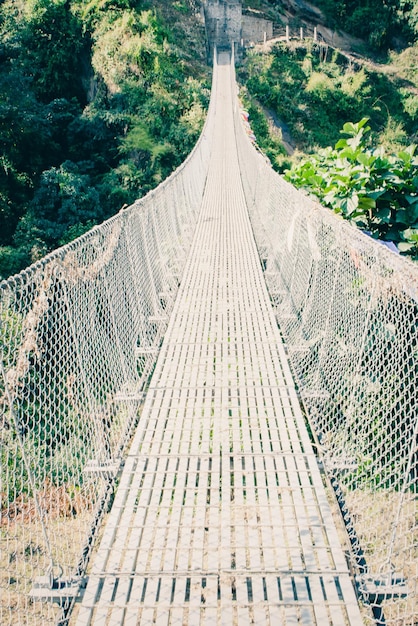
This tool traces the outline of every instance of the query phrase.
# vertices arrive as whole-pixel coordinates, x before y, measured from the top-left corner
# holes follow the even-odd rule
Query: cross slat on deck
[[[143,410],[78,617],[78,624],[244,625],[317,624],[362,624],[359,608],[299,404],[263,278],[243,196],[234,135],[229,64],[224,56],[216,72],[217,87],[215,145],[209,168],[207,186],[193,246]]]

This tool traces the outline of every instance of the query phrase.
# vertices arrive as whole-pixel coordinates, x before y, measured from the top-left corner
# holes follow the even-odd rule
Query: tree
[[[409,146],[395,153],[388,153],[381,147],[371,148],[366,145],[370,128],[367,117],[356,123],[346,122],[341,132],[345,136],[337,142],[334,148],[329,147],[303,159],[286,172],[286,178],[298,188],[303,188],[318,197],[323,205],[327,206],[376,238],[388,242],[394,242],[400,251],[418,259],[418,156],[415,156],[415,146]]]
[[[325,11],[331,26],[351,33],[366,40],[373,49],[380,50],[385,50],[391,45],[392,39],[398,37],[403,31],[405,35],[412,25],[417,13],[416,0],[320,0],[321,5]]]
[[[27,75],[32,77],[35,92],[41,101],[46,102],[58,98],[67,98],[76,97],[80,102],[85,103],[86,99],[82,78],[85,73],[83,59],[88,50],[89,40],[83,34],[83,27],[81,21],[71,10],[71,2],[67,0],[34,0],[31,4],[28,14],[21,31],[21,47],[25,54],[20,58]]]
[[[208,98],[199,78],[187,82],[186,58],[195,60],[196,52],[188,49],[183,22],[197,18],[187,11],[177,23],[175,38],[161,15],[177,15],[177,8],[160,0],[151,3],[138,0],[0,0],[0,200],[0,276],[4,277],[21,269],[55,247],[78,235],[90,225],[108,217],[154,187],[180,163],[192,147],[200,131]],[[194,74],[201,76],[201,66]]]
[[[0,66],[0,134],[1,138],[0,149],[0,245],[10,244],[17,222],[24,212],[27,202],[31,199],[33,183],[33,173],[38,170],[41,159],[39,153],[40,148],[48,139],[48,130],[43,117],[42,110],[35,98],[30,88],[30,82],[22,73],[19,67],[16,68],[6,59]]]
[[[418,4],[417,0],[399,0],[399,15],[401,21],[406,21],[411,33],[411,39],[417,40],[418,34]]]
[[[76,164],[66,160],[59,168],[53,167],[43,173],[39,185],[29,206],[27,213],[20,221],[15,237],[15,241],[19,248],[26,251],[34,261],[68,240],[67,232],[77,226],[77,231],[82,230],[83,223],[91,226],[101,220],[103,216],[98,191],[92,187],[89,174],[84,172],[88,171],[90,164],[88,162]]]

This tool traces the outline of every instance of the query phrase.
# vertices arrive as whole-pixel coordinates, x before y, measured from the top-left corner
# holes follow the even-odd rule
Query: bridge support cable
[[[201,138],[187,161],[155,191],[69,245],[0,284],[0,338],[3,376],[0,380],[0,623],[30,626],[81,624],[338,624],[414,624],[418,622],[417,392],[418,354],[418,272],[415,265],[394,255],[290,187],[274,172],[243,131],[232,66],[223,55],[216,66],[209,116]],[[340,548],[345,536],[335,524],[299,403],[300,398],[321,452],[321,462],[331,479],[346,525],[352,552]],[[118,488],[82,604],[70,613],[87,580],[86,572],[100,524],[118,483]],[[360,614],[346,559],[349,553],[361,595],[372,611]]]
[[[359,626],[362,622],[355,592],[315,455],[308,434],[264,280],[244,198],[234,131],[230,57],[222,52],[215,67],[215,127],[206,187],[196,231],[177,297],[118,488],[78,614],[77,626],[108,624],[212,624],[270,624],[350,624]]]
[[[243,133],[237,132],[238,150],[244,190],[269,292],[301,399],[320,446],[324,467],[335,489],[352,546],[352,564],[357,573],[358,588],[374,614],[369,623],[393,625],[418,623],[418,450],[417,446],[418,316],[418,269],[416,264],[395,254],[295,189],[274,172],[269,164]],[[234,122],[240,127],[241,121],[238,116]]]
[[[142,403],[179,287],[179,283],[190,248],[206,181],[208,157],[211,151],[211,122],[209,117],[202,137],[185,163],[155,190],[109,220],[15,276],[0,283],[0,341],[3,373],[0,386],[0,623],[30,626],[64,623],[84,582],[86,570],[101,520],[107,511],[133,431],[140,416]]]

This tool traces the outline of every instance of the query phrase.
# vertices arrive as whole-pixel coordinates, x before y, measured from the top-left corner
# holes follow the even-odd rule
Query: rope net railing
[[[359,588],[373,615],[372,622],[397,625],[418,624],[418,509],[417,505],[418,439],[418,266],[393,253],[286,183],[254,147],[244,132],[238,111],[236,121],[243,183],[266,280],[303,405],[316,438],[322,462],[335,490],[352,546],[352,558]]]
[[[144,392],[153,369],[172,308],[190,246],[205,184],[208,158],[211,148],[211,123],[209,115],[202,137],[188,159],[169,179],[148,195],[103,224],[19,274],[0,283],[0,339],[2,354],[0,389],[1,516],[0,521],[0,624],[34,624],[62,623],[79,590],[99,523],[107,508],[130,435],[137,421]]]
[[[0,496],[0,624],[62,624],[79,591],[97,530],[107,509],[130,436],[139,417],[142,399],[155,363],[181,279],[205,185],[213,119],[210,113],[201,139],[185,164],[157,189],[115,217],[18,275],[0,283],[0,336],[2,356],[0,387]],[[316,437],[322,462],[334,486],[352,545],[352,558],[360,591],[371,606],[374,621],[399,626],[418,622],[417,399],[418,347],[417,342],[418,268],[355,230],[283,181],[251,144],[241,127],[240,112],[235,110],[242,178],[266,280],[307,416]]]

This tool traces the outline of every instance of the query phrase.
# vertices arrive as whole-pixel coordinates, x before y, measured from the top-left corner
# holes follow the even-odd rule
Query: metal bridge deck
[[[223,58],[217,72],[216,139],[209,170],[207,186],[193,246],[136,433],[78,615],[78,625],[225,625],[362,624],[354,590],[300,407],[264,280],[243,196],[234,135],[230,66]]]

